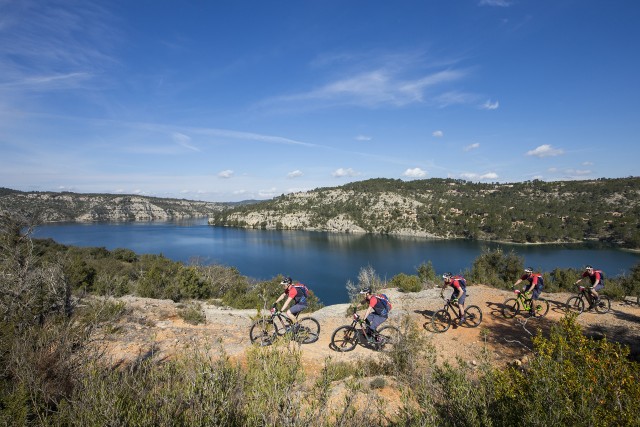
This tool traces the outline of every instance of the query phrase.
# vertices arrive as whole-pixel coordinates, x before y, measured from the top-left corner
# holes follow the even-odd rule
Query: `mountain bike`
[[[359,344],[377,351],[389,352],[400,342],[401,336],[399,329],[393,326],[382,326],[372,335],[367,332],[368,329],[365,321],[356,313],[355,313],[351,324],[338,327],[332,334],[330,347],[335,351],[344,352],[352,351]]]
[[[530,293],[522,292],[517,289],[513,289],[516,296],[515,298],[509,298],[504,301],[502,305],[502,315],[506,318],[514,318],[521,310],[524,311],[530,312],[532,307],[532,303],[534,304],[535,316],[538,317],[545,317],[549,310],[549,302],[542,298],[532,301]]]
[[[442,296],[441,296],[444,301],[444,308],[439,310],[434,313],[431,319],[431,323],[434,331],[440,333],[447,331],[455,320],[460,320],[460,317],[456,298],[446,299]],[[482,311],[477,305],[470,305],[464,310],[465,321],[461,323],[472,328],[479,326],[482,320]]]
[[[574,312],[578,314],[582,313],[585,309],[585,299],[589,305],[588,309],[595,308],[595,311],[602,314],[610,311],[611,306],[609,296],[600,293],[598,300],[594,303],[594,299],[590,291],[587,287],[579,285],[579,290],[578,295],[571,296],[566,302],[566,310],[569,312]]]
[[[286,314],[272,308],[270,311],[270,316],[260,318],[254,321],[250,328],[250,342],[262,346],[266,346],[270,345],[279,337],[287,337],[301,344],[309,344],[315,342],[319,339],[320,325],[318,321],[312,317],[305,317],[299,320],[294,324]]]

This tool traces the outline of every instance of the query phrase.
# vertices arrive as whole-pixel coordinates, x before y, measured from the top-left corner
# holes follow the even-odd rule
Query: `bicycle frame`
[[[447,298],[449,299],[445,299],[444,308],[442,308],[448,312],[451,310],[454,314],[455,315],[455,319],[459,320],[461,317],[459,312],[461,310],[458,303],[457,304],[457,299],[452,300],[451,298]]]

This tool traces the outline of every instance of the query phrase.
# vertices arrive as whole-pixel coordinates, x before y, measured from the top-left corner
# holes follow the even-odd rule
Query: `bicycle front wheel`
[[[519,313],[520,307],[518,300],[515,298],[506,299],[502,305],[502,314],[505,318],[509,318],[509,319],[514,317]]]
[[[547,300],[543,299],[539,299],[534,301],[533,302],[536,316],[541,318],[546,316],[549,310],[549,303]]]
[[[583,299],[578,296],[571,296],[566,302],[566,311],[568,312],[572,312],[578,314],[582,313],[584,309],[584,303]]]
[[[603,314],[609,312],[611,308],[610,304],[610,300],[608,296],[604,295],[601,295],[595,307],[596,312]]]
[[[262,346],[266,346],[270,345],[274,342],[276,335],[276,330],[272,320],[263,318],[255,321],[252,325],[250,329],[250,337],[251,343],[256,344]]]
[[[472,328],[479,326],[482,320],[482,311],[478,306],[472,305],[465,309],[465,320],[464,324]]]
[[[358,332],[355,327],[346,325],[338,328],[333,332],[331,339],[331,348],[337,351],[341,352],[345,352],[352,351],[356,347],[357,343],[358,336]]]
[[[378,351],[389,352],[396,348],[400,342],[401,336],[399,329],[393,326],[384,326],[379,329],[378,334],[378,342],[376,347]]]
[[[447,310],[441,309],[434,313],[431,319],[432,327],[435,332],[440,333],[447,331],[451,325],[451,316]]]
[[[298,323],[298,329],[296,333],[296,341],[302,344],[309,344],[315,342],[319,339],[320,327],[319,322],[315,319],[311,317],[307,317],[299,320]]]

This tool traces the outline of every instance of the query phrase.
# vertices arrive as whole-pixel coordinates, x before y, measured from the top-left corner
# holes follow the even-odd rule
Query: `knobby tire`
[[[250,337],[251,343],[256,344],[262,346],[267,346],[272,344],[276,336],[276,331],[275,326],[272,319],[263,318],[255,321],[252,325],[250,329]]]
[[[303,318],[298,321],[298,329],[296,333],[296,341],[302,344],[309,344],[315,342],[319,339],[320,327],[319,322],[315,319],[311,317],[306,317],[308,318]]]
[[[571,296],[566,302],[566,310],[567,312],[571,312],[579,314],[583,312],[584,310],[584,300],[578,296]]]
[[[518,302],[517,298],[510,298],[505,300],[503,304],[502,311],[502,315],[506,318],[512,318],[516,316],[519,312],[520,308],[519,302]]]
[[[438,333],[442,333],[446,331],[450,328],[451,324],[451,316],[447,310],[442,309],[435,312],[432,317],[431,320],[433,330]]]
[[[358,332],[356,328],[349,325],[345,325],[337,328],[333,333],[331,339],[331,345],[334,350],[341,352],[345,352],[352,351],[356,347],[358,339]]]
[[[465,320],[464,324],[472,328],[479,326],[482,320],[482,311],[478,306],[472,305],[464,310],[465,316]]]
[[[393,326],[383,326],[378,330],[378,334],[381,341],[376,348],[380,351],[389,352],[396,348],[400,341],[401,335],[399,329]]]

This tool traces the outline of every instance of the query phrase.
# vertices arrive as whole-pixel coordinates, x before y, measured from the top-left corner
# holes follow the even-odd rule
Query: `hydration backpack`
[[[301,284],[297,285],[294,285],[295,290],[296,288],[297,294],[294,300],[297,303],[306,303],[306,302],[308,295],[308,289],[305,285]]]
[[[386,317],[392,308],[392,305],[389,299],[386,295],[387,294],[379,294],[375,296],[380,302],[383,306],[383,309],[380,314]]]
[[[455,280],[457,280],[464,291],[466,291],[466,279],[463,278],[465,277],[459,276],[454,276],[450,279]]]

